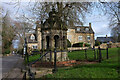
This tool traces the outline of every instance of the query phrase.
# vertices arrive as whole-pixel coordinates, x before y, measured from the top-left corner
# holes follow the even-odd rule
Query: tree
[[[119,41],[120,41],[119,37],[120,35],[120,15],[119,17],[120,11],[120,1],[118,2],[101,2],[103,6],[104,10],[104,13],[108,16],[110,21],[109,24],[110,28],[112,28],[111,33],[112,36],[116,42]]]
[[[2,27],[0,27],[0,55],[2,52]],[[2,11],[0,11],[0,26],[2,26]],[[0,5],[0,10],[2,10],[2,7]]]
[[[21,21],[14,21],[14,24],[16,36],[16,40],[19,40],[19,49],[23,48],[24,40],[26,36],[27,35],[25,34],[30,32],[28,31],[32,29],[33,30],[32,26],[33,28],[33,25],[27,22],[24,22],[24,20]]]
[[[95,42],[95,46],[99,46],[100,44],[100,43],[97,39]]]
[[[48,14],[51,10],[53,7],[54,5],[54,7],[58,13],[58,14],[57,16],[70,27],[72,27],[77,24],[82,24],[84,20],[85,16],[86,13],[89,12],[91,4],[90,2],[45,2],[39,3],[41,2],[35,2],[34,6],[30,10],[36,17],[36,19],[40,21],[44,21],[48,18]]]
[[[117,27],[112,28],[111,34],[113,38],[115,41],[116,42],[120,42],[120,25],[115,26]]]
[[[6,15],[2,18],[2,54],[9,54],[12,49],[12,41],[14,38],[15,37],[14,28],[12,25],[12,21],[7,11]]]

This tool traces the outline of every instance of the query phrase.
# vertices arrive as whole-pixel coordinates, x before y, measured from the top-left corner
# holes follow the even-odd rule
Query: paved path
[[[23,65],[23,58],[22,57],[18,55],[14,55],[14,56],[3,57],[2,60],[2,77],[5,78],[22,78],[22,74],[24,73],[21,72],[21,68],[25,67]]]
[[[35,72],[36,72],[35,78],[40,78],[48,74],[52,74],[52,69],[54,68],[32,68],[32,71]]]

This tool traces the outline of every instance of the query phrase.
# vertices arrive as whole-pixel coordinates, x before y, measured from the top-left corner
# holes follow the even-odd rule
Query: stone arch
[[[60,36],[56,35],[54,37],[54,44],[55,42],[54,47],[57,48],[59,47],[59,37]]]
[[[46,36],[46,49],[49,49],[50,45],[49,47],[50,40],[50,37],[48,36]]]

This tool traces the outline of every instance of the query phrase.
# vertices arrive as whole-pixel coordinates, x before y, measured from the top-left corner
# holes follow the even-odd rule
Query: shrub
[[[97,39],[95,42],[95,46],[99,46],[101,44]]]
[[[32,51],[41,51],[39,49],[35,49]]]
[[[10,53],[10,49],[6,49],[4,53],[5,54],[9,54]]]
[[[32,52],[32,54],[39,54],[40,52],[40,50],[38,49],[34,49]]]
[[[83,47],[83,42],[79,42],[81,43],[77,43],[73,44],[72,48],[73,47]]]
[[[67,47],[71,47],[71,43],[67,38]]]
[[[86,43],[85,42],[85,47],[90,47],[90,44]]]

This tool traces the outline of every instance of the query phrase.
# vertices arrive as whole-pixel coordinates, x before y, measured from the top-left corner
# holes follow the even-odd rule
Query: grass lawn
[[[118,78],[119,74],[118,73],[119,69],[118,71],[119,64],[118,66],[118,58],[119,60],[118,55],[119,57],[118,52],[118,48],[110,48],[109,51],[109,59],[106,59],[106,52],[104,49],[102,52],[103,61],[101,63],[91,64],[83,64],[72,67],[65,69],[67,68],[59,68],[57,73],[51,74],[46,75],[44,78]],[[77,60],[84,60],[84,51],[72,51],[74,52],[70,52],[68,53],[69,59],[74,60],[72,59]],[[87,53],[88,55],[88,59],[93,59],[94,57],[94,55],[92,51],[90,49]],[[120,48],[119,49],[120,51]],[[120,55],[120,52],[119,53]]]
[[[85,51],[83,50],[79,51],[77,51],[69,52],[68,55],[69,59],[72,60],[86,60],[85,57]],[[87,56],[87,60],[92,61],[90,60],[94,60],[94,51],[92,50],[87,50],[86,52]],[[114,56],[115,52],[116,54],[118,50],[117,48],[112,48],[110,49],[111,48],[108,49],[109,57]],[[106,59],[106,54],[107,56],[106,52],[107,54],[106,50],[102,50],[101,49],[102,59]],[[96,57],[96,59],[98,55],[97,52],[99,50],[95,50]]]
[[[39,59],[41,55],[39,54],[35,54],[37,55],[29,56],[29,62],[32,62],[38,59],[38,57]],[[27,65],[27,59],[26,57],[25,62]]]

